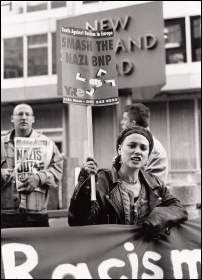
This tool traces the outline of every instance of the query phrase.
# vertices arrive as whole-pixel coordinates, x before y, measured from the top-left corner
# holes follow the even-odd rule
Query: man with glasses
[[[48,199],[49,195],[49,188],[56,188],[60,183],[62,178],[63,164],[63,159],[54,142],[44,135],[33,130],[32,126],[35,121],[32,108],[26,104],[18,104],[13,111],[13,116],[11,116],[11,121],[14,125],[14,129],[1,138],[1,228],[32,227],[48,227],[49,225],[47,210]],[[22,179],[20,187],[17,190],[15,173],[17,168],[15,164],[15,137],[33,138],[35,142],[37,139],[51,143],[47,152],[49,154],[45,168],[37,169],[38,171]],[[28,156],[28,152],[24,156],[24,162]],[[23,158],[21,163],[23,165]]]

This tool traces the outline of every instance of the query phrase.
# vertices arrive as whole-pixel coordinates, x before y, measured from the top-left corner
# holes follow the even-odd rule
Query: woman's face
[[[122,143],[119,148],[119,153],[121,154],[121,158],[123,163],[126,167],[133,168],[138,168],[138,169],[142,167],[146,164],[149,154],[149,142],[143,135],[135,133],[126,137]]]

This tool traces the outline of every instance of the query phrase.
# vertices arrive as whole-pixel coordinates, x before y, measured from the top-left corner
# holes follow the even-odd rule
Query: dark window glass
[[[60,142],[55,142],[56,145],[60,153],[62,153],[62,143]]]
[[[191,35],[192,53],[192,61],[201,61],[201,17],[199,16],[194,16],[196,17],[191,17]]]
[[[4,42],[4,77],[5,79],[10,78],[14,78],[23,77],[23,38],[13,38],[11,39],[5,39]]]
[[[198,114],[199,128],[199,144],[200,154],[199,152],[200,160],[200,167],[201,165],[201,100],[198,100]]]
[[[184,17],[179,19],[175,19],[165,20],[165,28],[164,33],[165,31],[165,38],[166,58],[166,64],[183,63],[187,61],[186,55],[186,51],[185,30],[185,21]]]
[[[52,135],[50,131],[48,136],[55,135],[58,133],[55,130],[54,132],[54,128],[62,128],[62,110],[63,104],[54,102],[54,103],[47,102],[47,103],[36,104],[32,105],[32,106],[34,113],[35,119],[35,123],[34,125],[35,129],[52,128],[53,128]]]
[[[47,9],[47,1],[27,1],[27,12],[31,12],[45,10]]]
[[[52,74],[56,74],[57,73],[56,69],[57,71],[56,62],[56,33],[52,33]]]
[[[65,7],[66,5],[66,1],[51,1],[51,7],[52,9],[61,7]]]
[[[48,74],[48,57],[47,38],[47,34],[42,34],[44,35],[37,35],[28,37],[28,76],[33,76],[44,75]]]
[[[98,1],[83,1],[83,4],[87,4],[89,3],[100,2]]]
[[[4,131],[5,131],[13,129],[13,125],[10,120],[10,119],[13,114],[13,112],[14,106],[10,104],[1,104],[1,134],[3,130]]]

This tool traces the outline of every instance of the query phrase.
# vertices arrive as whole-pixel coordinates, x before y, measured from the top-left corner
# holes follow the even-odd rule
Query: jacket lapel
[[[140,171],[140,175],[142,178],[142,180],[144,180],[146,188],[149,189],[149,202],[150,208],[151,210],[155,208],[158,204],[160,204],[162,199],[159,195],[160,182],[157,179],[157,178],[150,174],[143,172],[145,171]]]
[[[121,195],[119,187],[118,183],[109,193],[106,197],[107,199],[114,208],[115,209],[118,216],[122,224],[123,223],[124,223],[125,218],[124,220],[125,214],[124,216],[124,211]]]

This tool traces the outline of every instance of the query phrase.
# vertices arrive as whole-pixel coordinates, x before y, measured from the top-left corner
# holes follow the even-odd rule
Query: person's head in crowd
[[[117,139],[116,148],[118,155],[115,162],[115,166],[118,170],[122,166],[120,165],[125,165],[127,167],[136,168],[140,168],[144,166],[147,162],[149,156],[153,148],[154,144],[152,135],[149,130],[141,126],[132,126],[123,130],[119,135]]]
[[[133,103],[135,104],[127,105],[125,106],[124,111],[123,118],[121,122],[122,128],[122,130],[135,125],[140,126],[141,126],[148,129],[150,121],[150,110],[144,105],[140,103]]]
[[[35,116],[34,118],[32,107],[27,104],[20,104],[16,106],[13,111],[13,115],[11,117],[11,121],[14,125],[15,132],[17,136],[26,136],[30,134],[32,130],[32,126],[35,121]]]

